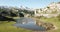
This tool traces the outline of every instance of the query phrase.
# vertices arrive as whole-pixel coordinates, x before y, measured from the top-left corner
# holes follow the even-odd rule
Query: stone
[[[42,21],[36,21],[36,25],[41,26],[46,28],[46,30],[50,30],[55,28],[53,24],[51,23],[46,23]]]

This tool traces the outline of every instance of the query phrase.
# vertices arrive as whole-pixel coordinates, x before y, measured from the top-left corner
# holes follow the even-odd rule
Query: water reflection
[[[17,21],[15,25],[14,23],[15,26],[27,29],[34,30],[39,30],[44,31],[46,29],[44,27],[38,26],[36,21],[35,20],[31,18],[27,18],[23,17],[24,18],[17,19]]]

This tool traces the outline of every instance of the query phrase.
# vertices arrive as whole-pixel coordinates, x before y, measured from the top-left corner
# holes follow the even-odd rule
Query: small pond
[[[21,18],[16,20],[16,24],[14,24],[14,26],[27,29],[32,30],[34,30],[39,31],[37,30],[41,31],[43,31],[47,30],[43,27],[36,25],[36,21],[34,19],[30,18],[23,17]]]

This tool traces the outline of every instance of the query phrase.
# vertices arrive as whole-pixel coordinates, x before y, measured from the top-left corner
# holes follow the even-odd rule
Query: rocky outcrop
[[[47,18],[57,17],[58,15],[59,13],[60,15],[60,2],[54,3],[54,2],[45,7],[41,9],[42,8],[36,9],[35,8],[34,14],[35,12],[35,17],[42,16],[46,17]]]
[[[40,21],[36,21],[36,25],[41,26],[46,28],[46,30],[48,30],[55,29],[54,25],[51,23],[47,23]]]
[[[24,14],[23,13],[19,13],[20,18],[21,17],[24,17]]]
[[[15,19],[7,17],[0,15],[0,21],[15,21]]]

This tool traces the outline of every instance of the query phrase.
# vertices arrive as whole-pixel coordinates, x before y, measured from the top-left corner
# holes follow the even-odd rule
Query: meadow
[[[5,22],[0,21],[0,32],[32,32],[34,31],[22,28],[18,28],[15,26],[13,25],[17,22],[10,21],[12,22],[4,21]],[[54,30],[49,30],[45,32],[60,32],[60,22],[57,17],[47,18],[41,17],[43,18],[38,19],[40,20],[44,20],[42,21],[52,23],[58,28]],[[17,18],[16,17],[16,19],[17,19]]]

